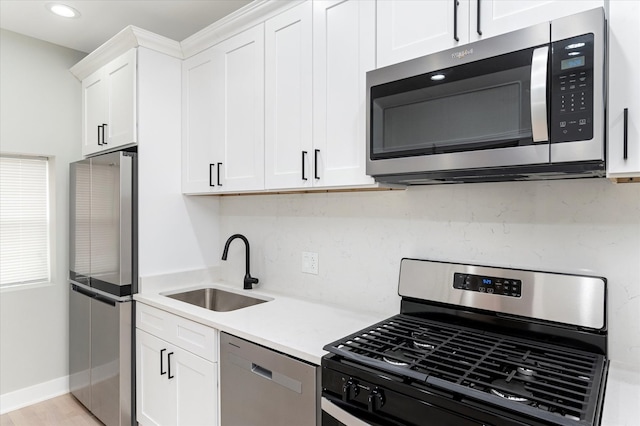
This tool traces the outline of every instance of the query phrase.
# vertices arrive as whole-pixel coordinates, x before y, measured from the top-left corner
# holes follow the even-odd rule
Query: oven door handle
[[[325,397],[321,397],[321,409],[329,415],[340,422],[346,426],[370,426],[369,424],[359,419],[338,406],[329,400]]]
[[[531,87],[530,94],[531,120],[533,139],[534,142],[549,141],[548,130],[547,92],[549,47],[545,46],[537,48],[533,51],[531,67]]]

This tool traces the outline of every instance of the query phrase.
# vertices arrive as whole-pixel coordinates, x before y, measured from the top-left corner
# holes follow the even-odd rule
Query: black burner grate
[[[400,314],[326,346],[325,350],[383,370],[452,390],[499,405],[544,418],[558,419],[558,424],[580,424],[583,420],[591,423],[598,397],[601,377],[604,367],[604,357],[596,354],[483,331]]]

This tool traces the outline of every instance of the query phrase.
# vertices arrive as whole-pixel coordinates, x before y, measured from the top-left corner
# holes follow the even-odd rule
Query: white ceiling
[[[84,52],[91,52],[128,25],[132,25],[172,39],[176,41],[181,41],[216,21],[249,3],[251,0],[62,0],[58,1],[52,0],[43,1],[35,0],[0,0],[0,27],[12,31]],[[65,4],[78,10],[82,15],[78,18],[62,18],[51,13],[44,5],[53,1]]]

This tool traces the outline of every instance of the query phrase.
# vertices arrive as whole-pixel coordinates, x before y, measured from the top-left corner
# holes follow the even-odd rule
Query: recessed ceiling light
[[[445,75],[441,74],[436,74],[432,76],[431,75],[431,80],[438,81],[445,79]]]
[[[67,18],[76,18],[80,16],[80,12],[72,7],[59,3],[47,3],[45,6],[49,11],[59,16]]]

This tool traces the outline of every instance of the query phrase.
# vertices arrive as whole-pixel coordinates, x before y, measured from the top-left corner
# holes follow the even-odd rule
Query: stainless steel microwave
[[[367,72],[367,173],[380,182],[403,184],[417,184],[595,177],[605,176],[605,46],[606,22],[603,8],[598,8],[455,48]]]

